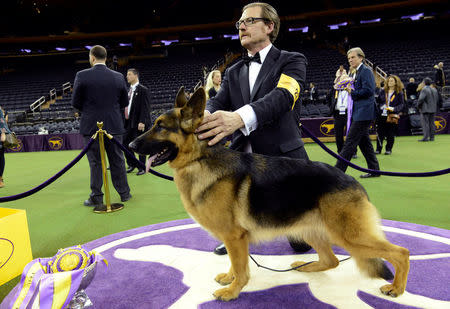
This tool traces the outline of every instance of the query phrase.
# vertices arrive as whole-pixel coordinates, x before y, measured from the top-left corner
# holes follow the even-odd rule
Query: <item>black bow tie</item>
[[[242,58],[243,59],[245,64],[248,66],[249,66],[250,62],[254,61],[261,64],[261,60],[260,57],[259,52],[257,53],[252,57],[247,56],[249,55],[244,54]]]

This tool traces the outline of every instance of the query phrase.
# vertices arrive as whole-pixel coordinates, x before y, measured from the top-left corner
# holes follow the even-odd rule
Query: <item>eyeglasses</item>
[[[246,27],[250,25],[255,23],[256,21],[261,20],[266,21],[270,21],[270,20],[266,18],[254,17],[250,17],[243,20],[237,21],[235,25],[237,30],[239,30],[241,24],[243,23]]]

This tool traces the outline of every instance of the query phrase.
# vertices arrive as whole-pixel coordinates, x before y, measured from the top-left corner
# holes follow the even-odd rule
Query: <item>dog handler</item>
[[[247,55],[226,71],[221,87],[216,96],[208,101],[203,122],[198,130],[200,139],[211,138],[208,145],[214,145],[227,136],[232,135],[232,141],[231,148],[240,151],[252,152],[272,156],[281,156],[304,159],[309,159],[304,148],[298,123],[300,118],[300,92],[304,89],[307,61],[303,54],[276,49],[272,44],[277,37],[280,26],[280,19],[275,9],[267,3],[255,2],[247,5],[243,8],[241,17],[236,24],[239,34],[241,44],[247,51]],[[299,252],[308,251],[311,247],[300,239],[289,239],[290,246]],[[223,244],[214,249],[215,254],[226,254],[226,249]]]

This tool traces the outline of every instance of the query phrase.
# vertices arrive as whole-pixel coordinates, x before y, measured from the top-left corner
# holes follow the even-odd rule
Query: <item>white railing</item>
[[[378,66],[377,66],[375,70],[376,74],[380,77],[385,80],[387,78],[388,74],[384,71]],[[366,59],[364,59],[365,64],[372,68],[372,70],[374,66],[373,64],[370,60]]]
[[[49,99],[50,101],[55,100],[56,100],[56,93],[57,93],[55,88],[54,88],[50,90],[49,93]]]
[[[71,83],[69,82],[65,82],[67,83],[62,84],[62,93],[65,94],[65,93],[70,91],[71,87]]]
[[[199,80],[195,86],[193,91],[195,92],[198,88],[200,88],[203,84],[202,80]]]
[[[37,109],[41,107],[41,105],[45,103],[45,97],[43,96],[41,97],[31,104],[30,105],[30,110],[34,112]]]

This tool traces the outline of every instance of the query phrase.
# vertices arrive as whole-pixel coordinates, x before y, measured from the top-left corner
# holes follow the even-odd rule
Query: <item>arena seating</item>
[[[191,92],[196,85],[204,80],[203,68],[211,69],[216,62],[225,56],[223,45],[211,43],[209,45],[192,47],[188,46],[169,46],[166,53],[153,57],[131,57],[128,63],[118,70],[126,75],[126,68],[135,67],[140,71],[142,83],[151,89],[152,121],[161,113],[172,106],[176,93],[181,85]],[[388,73],[399,75],[406,85],[408,77],[415,77],[417,82],[426,76],[434,77],[433,66],[440,61],[450,64],[450,60],[446,53],[450,48],[450,41],[444,37],[436,35],[419,40],[408,37],[388,41],[383,37],[366,39],[356,37],[352,43],[363,48],[368,59]],[[65,65],[50,69],[42,65],[6,74],[0,75],[0,103],[10,114],[10,124],[16,119],[15,111],[26,111],[31,103],[41,96],[47,97],[50,89],[60,89],[62,84],[66,82],[73,83],[76,71],[88,67],[87,63],[77,63],[73,61]],[[313,118],[331,116],[326,96],[331,89],[336,70],[342,63],[348,68],[346,54],[331,45],[318,44],[314,46],[310,44],[305,47],[298,43],[289,46],[289,49],[301,52],[305,55],[308,61],[306,86],[313,81],[319,90],[319,99],[313,104],[306,104],[300,113],[302,118]],[[36,134],[41,126],[48,127],[49,132],[74,132],[75,111],[71,108],[71,94],[67,93],[57,99],[49,108],[33,113],[28,112],[25,120],[17,121],[13,128],[18,134]],[[444,97],[444,110],[450,109],[450,98]],[[450,76],[449,64],[445,68],[446,75]],[[68,123],[66,127],[59,127],[57,123]],[[240,49],[235,48],[235,52],[239,53]]]

